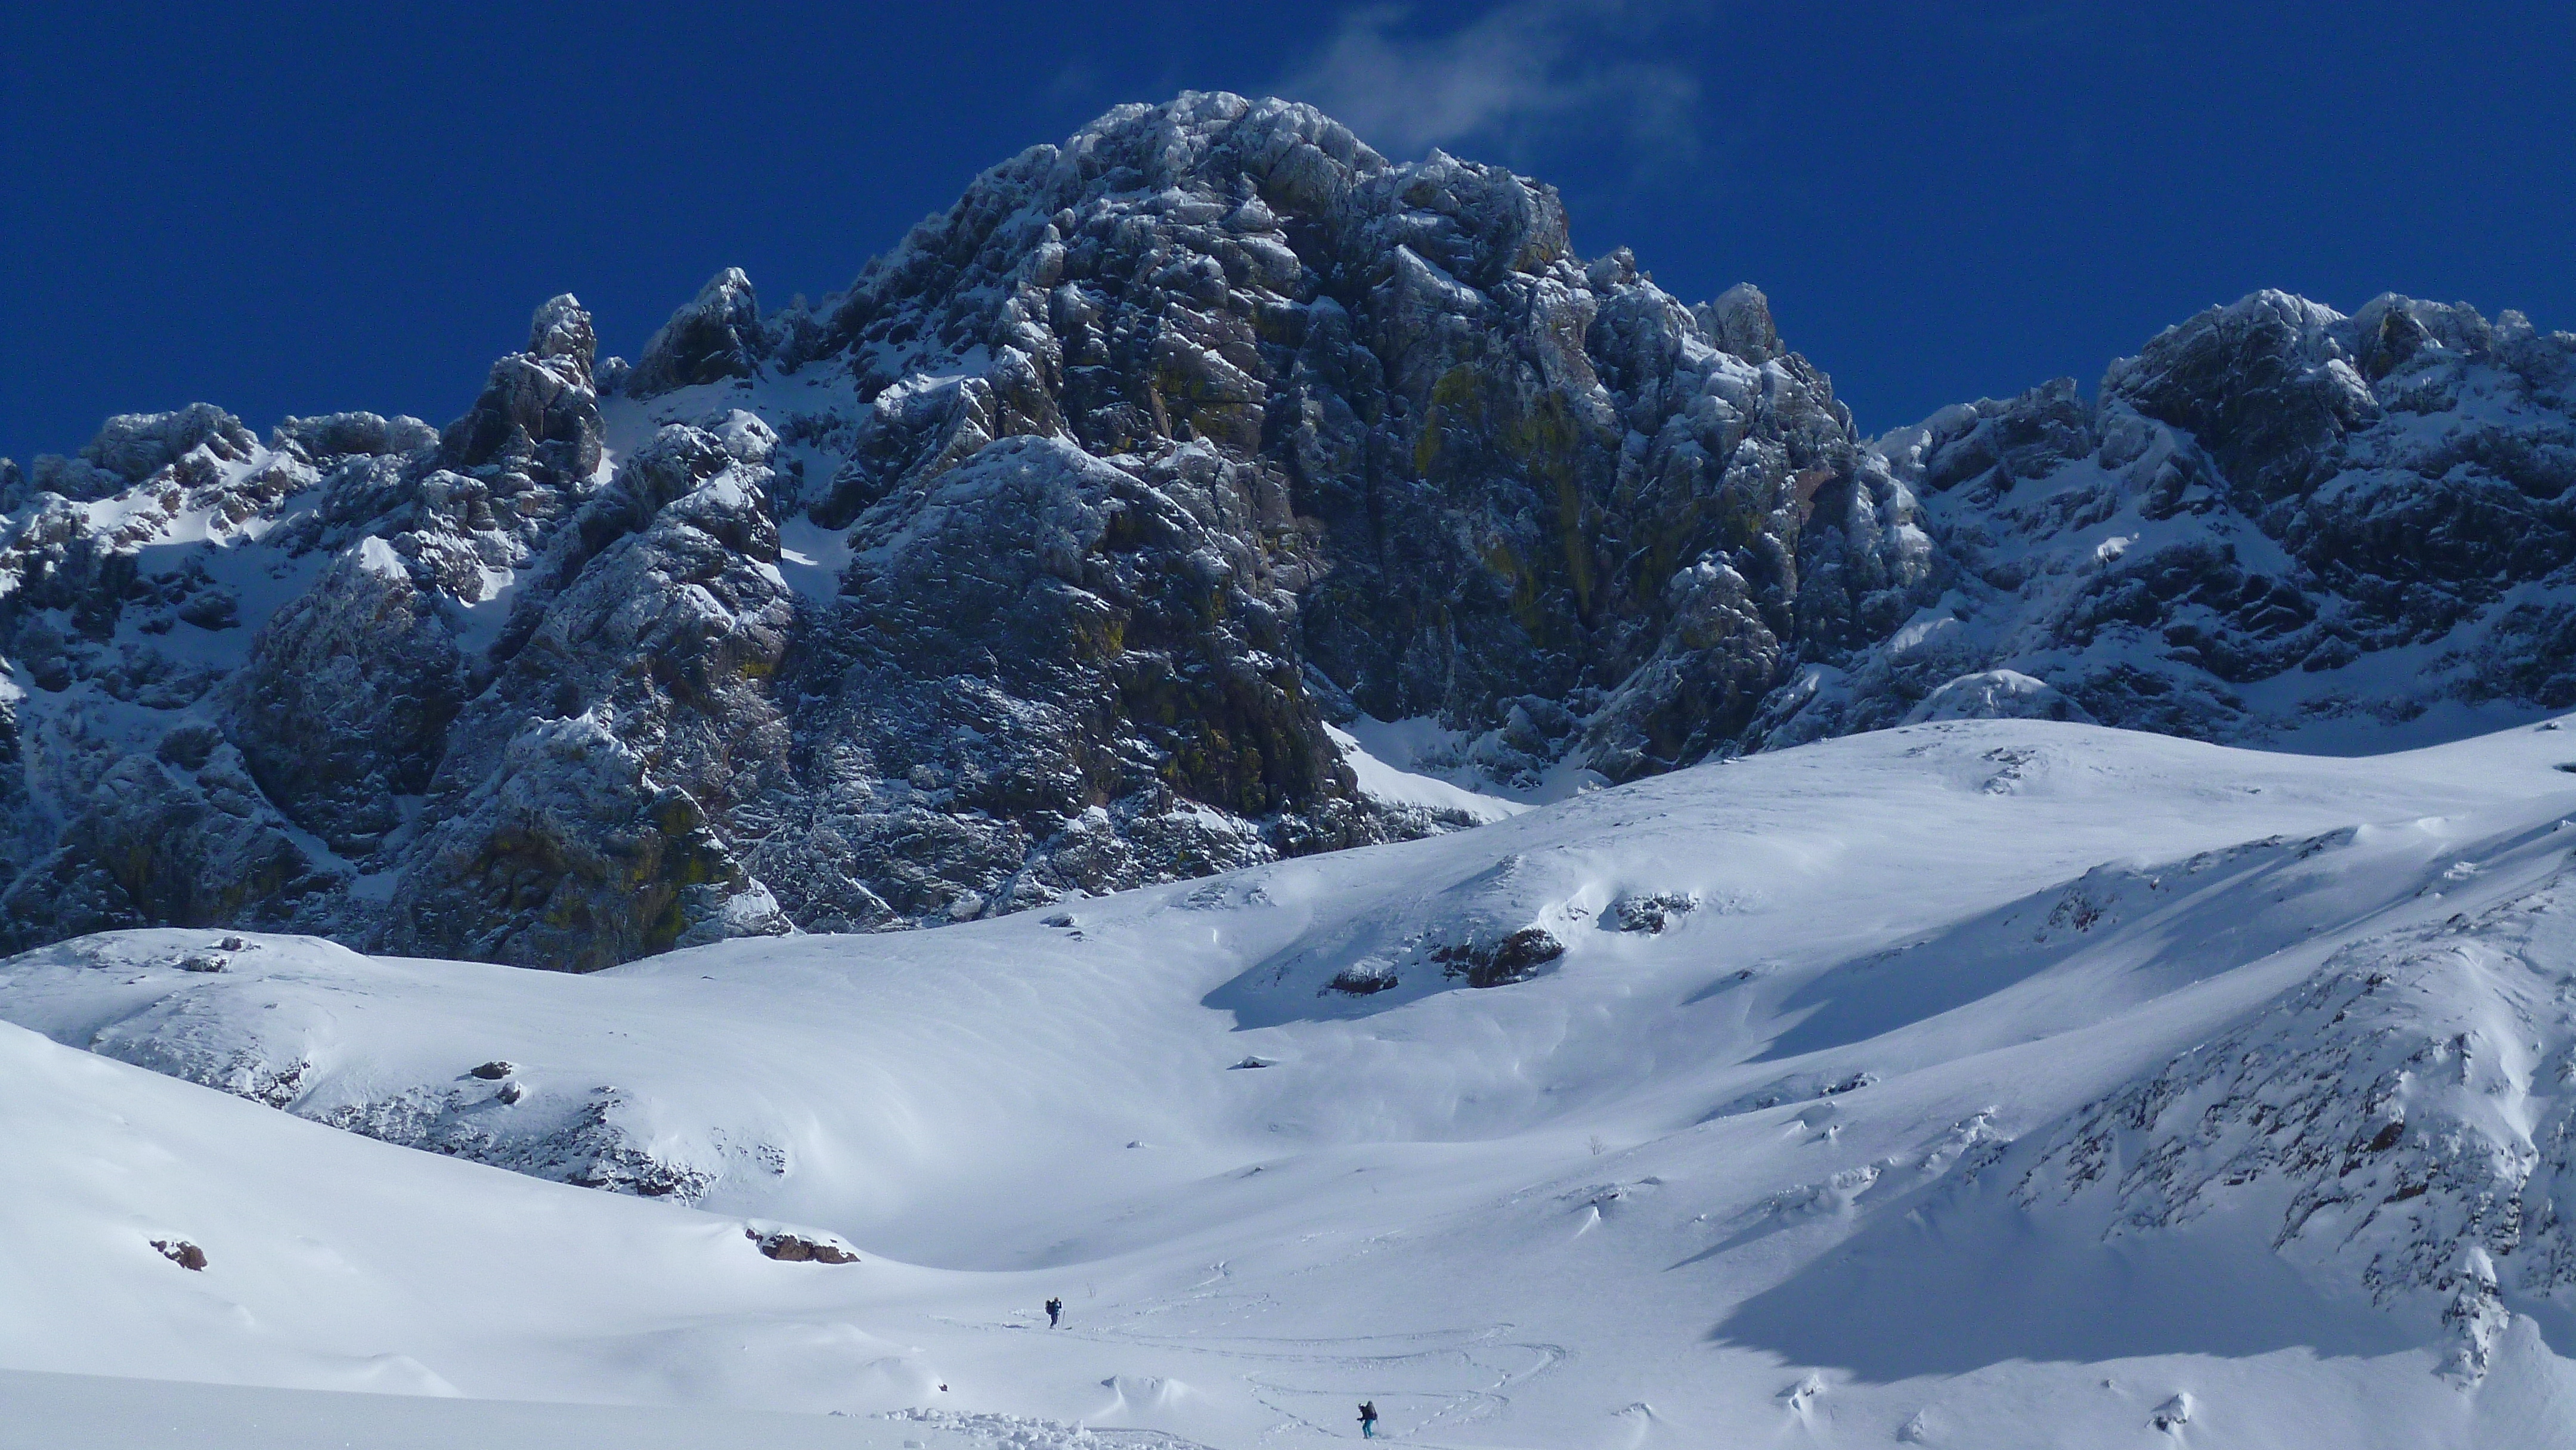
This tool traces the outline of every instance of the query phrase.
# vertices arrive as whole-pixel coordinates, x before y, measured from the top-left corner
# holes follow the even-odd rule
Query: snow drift
[[[2548,726],[2370,760],[2269,755],[2053,721],[1931,723],[1678,772],[1434,839],[1291,862],[930,933],[718,943],[583,977],[359,954],[301,938],[174,931],[108,934],[0,964],[8,1059],[9,1241],[51,1246],[9,1271],[6,1364],[262,1384],[910,1415],[995,1442],[1150,1432],[1217,1447],[1330,1439],[1366,1396],[1407,1439],[1457,1445],[1640,1443],[1791,1430],[1825,1443],[2116,1444],[2167,1420],[2200,1444],[2540,1444],[2576,1425],[2567,1142],[2576,1036],[2565,919],[2576,738]],[[852,1249],[848,1264],[764,1257],[760,1232]],[[207,1256],[192,1272],[151,1246],[176,1238]],[[1518,970],[1474,972],[1525,931]]]

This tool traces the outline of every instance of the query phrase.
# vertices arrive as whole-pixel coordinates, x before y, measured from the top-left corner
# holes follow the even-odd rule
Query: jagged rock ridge
[[[2262,292],[2174,327],[2107,371],[2095,402],[2062,379],[2012,399],[1957,406],[1875,442],[1870,455],[1914,496],[1938,549],[1940,597],[1890,637],[1841,656],[1823,655],[1769,703],[1748,744],[1776,745],[1946,714],[1963,688],[1992,697],[1982,714],[2068,717],[2229,742],[2365,749],[2457,736],[2576,703],[2569,610],[2576,605],[2576,334],[2538,332],[2515,311],[2490,324],[2471,309],[2383,295],[2349,318],[2285,293]]]
[[[1449,743],[1412,764],[1524,791],[1577,766],[1618,781],[1721,754],[1919,718],[2033,713],[2237,740],[2276,737],[2311,719],[2402,717],[2433,702],[2564,702],[2571,337],[2393,299],[2350,319],[2267,293],[2161,337],[2086,403],[2068,384],[1956,410],[1871,444],[1747,286],[1693,308],[1657,289],[1624,251],[1582,261],[1552,189],[1450,156],[1393,165],[1310,107],[1197,94],[1110,115],[995,168],[832,299],[765,315],[743,273],[723,271],[628,364],[596,358],[592,321],[569,297],[548,302],[467,415],[444,430],[364,413],[282,423],[265,444],[215,408],[116,418],[79,457],[8,472],[0,635],[14,668],[0,789],[0,937],[15,944],[150,922],[295,927],[382,949],[581,969],[739,933],[922,925],[1458,824],[1363,796],[1326,722],[1430,717]]]

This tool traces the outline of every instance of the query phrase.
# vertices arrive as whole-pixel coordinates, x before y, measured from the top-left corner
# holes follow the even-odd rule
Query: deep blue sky
[[[1787,338],[1830,372],[1867,431],[2069,373],[2091,388],[2105,362],[2201,307],[2271,284],[2350,310],[2381,289],[2527,311],[2542,328],[2576,327],[2576,5],[2526,3],[1724,4],[1533,0],[1498,5],[786,4],[126,5],[20,0],[0,8],[5,159],[0,454],[74,450],[106,413],[214,400],[263,430],[280,415],[359,407],[451,419],[544,296],[571,289],[597,312],[605,350],[629,353],[717,267],[746,266],[768,305],[834,289],[985,166],[1120,102],[1215,87],[1317,100],[1399,158],[1432,146],[1513,165],[1561,187],[1585,253],[1628,244],[1666,287],[1695,299],[1748,279],[1769,291]]]

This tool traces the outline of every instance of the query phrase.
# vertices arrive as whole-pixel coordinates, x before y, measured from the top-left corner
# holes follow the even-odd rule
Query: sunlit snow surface
[[[474,1398],[491,1404],[435,1422],[387,1397],[377,1443],[660,1444],[630,1416],[548,1421],[540,1401],[682,1406],[710,1438],[728,1411],[807,1415],[775,1443],[1291,1446],[1354,1438],[1363,1397],[1401,1443],[1512,1448],[1755,1445],[2542,1445],[2575,1440],[2576,1266],[2568,1133],[2576,1096],[2576,903],[2560,904],[2576,834],[2576,730],[2524,729],[2394,757],[2309,759],[2047,722],[1949,722],[1848,738],[1583,794],[1469,831],[922,933],[731,942],[584,976],[364,957],[314,941],[170,930],[85,939],[0,963],[0,1214],[0,1367],[7,1445],[114,1443],[142,1408],[203,1417],[209,1445],[342,1444],[354,1410],[337,1395],[252,1400],[67,1375]],[[1563,948],[1486,990],[1454,974],[1458,954],[1536,928]],[[747,1220],[842,1238],[860,1264],[773,1263],[744,1236]],[[169,1262],[152,1240],[199,1245],[202,1273]]]

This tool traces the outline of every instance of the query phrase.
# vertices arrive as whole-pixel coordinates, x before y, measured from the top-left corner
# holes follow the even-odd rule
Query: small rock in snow
[[[1470,987],[1485,988],[1515,984],[1537,975],[1541,967],[1562,957],[1566,948],[1554,935],[1542,927],[1530,926],[1512,932],[1493,942],[1477,940],[1440,946],[1430,951],[1431,960],[1440,965],[1445,976],[1465,979]]]
[[[515,1072],[515,1065],[505,1060],[493,1060],[485,1063],[471,1070],[470,1076],[489,1081],[496,1081],[509,1076]]]
[[[150,1245],[171,1261],[184,1269],[201,1272],[207,1267],[208,1258],[200,1247],[185,1239],[152,1240]]]
[[[745,1237],[753,1241],[764,1256],[783,1262],[812,1262],[839,1265],[859,1262],[859,1256],[846,1247],[822,1238],[811,1238],[788,1230],[771,1230],[765,1233],[756,1227],[745,1226]]]
[[[2161,1431],[2171,1432],[2191,1421],[2194,1407],[2193,1397],[2186,1391],[2177,1393],[2160,1407],[2151,1420],[2152,1427]]]
[[[1603,923],[1619,931],[1657,935],[1668,929],[1673,918],[1696,909],[1700,901],[1695,894],[1666,893],[1650,895],[1624,897],[1614,902]]]
[[[1326,984],[1325,991],[1336,991],[1352,996],[1370,995],[1399,985],[1399,978],[1392,968],[1383,963],[1373,962],[1342,969]]]

